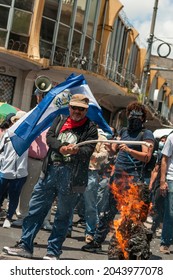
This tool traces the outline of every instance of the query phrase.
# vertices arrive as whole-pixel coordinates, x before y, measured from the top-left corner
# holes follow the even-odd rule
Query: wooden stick
[[[84,141],[76,144],[77,147],[79,147],[83,145],[95,143],[101,142],[110,144],[114,143],[119,144],[134,145],[144,145],[148,147],[152,146],[151,145],[150,143],[143,141],[131,141],[115,140],[87,140],[89,141]]]

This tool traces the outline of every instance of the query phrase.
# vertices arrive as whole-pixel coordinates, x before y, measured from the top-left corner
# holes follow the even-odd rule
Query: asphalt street
[[[65,260],[108,260],[107,252],[109,241],[110,236],[108,235],[106,240],[102,248],[102,252],[98,254],[81,251],[81,246],[85,245],[84,232],[84,228],[74,226],[73,228],[72,237],[66,239],[63,245],[63,252],[60,259]],[[12,260],[24,259],[22,258],[9,256],[2,252],[2,248],[5,246],[14,246],[16,242],[20,239],[21,233],[21,228],[17,227],[6,228],[2,228],[3,220],[0,220],[0,260],[7,260],[14,259]],[[42,259],[46,252],[47,240],[49,236],[50,232],[41,229],[35,239],[34,255],[33,256],[34,259]],[[152,240],[151,245],[151,249],[152,253],[150,259],[153,260],[173,260],[173,246],[171,246],[171,254],[169,255],[163,254],[159,252],[160,237],[158,236]],[[151,224],[146,224],[148,228]],[[73,219],[77,219],[76,215]],[[52,216],[52,222],[53,220],[53,214]]]

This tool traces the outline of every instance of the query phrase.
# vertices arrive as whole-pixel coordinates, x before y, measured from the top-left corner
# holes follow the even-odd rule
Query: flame
[[[127,176],[127,174],[123,173],[120,179],[117,180],[116,183],[114,182],[110,185],[111,191],[114,196],[115,199],[117,204],[116,206],[118,210],[120,215],[120,219],[116,220],[113,222],[115,230],[115,234],[118,244],[119,249],[123,252],[125,260],[126,258],[127,260],[129,256],[128,252],[129,228],[130,225],[132,227],[137,224],[142,223],[143,219],[144,221],[146,216],[146,211],[144,210],[148,209],[148,205],[144,203],[145,202],[141,200],[140,195],[140,189],[138,185],[138,184],[132,182],[133,178],[132,176]]]

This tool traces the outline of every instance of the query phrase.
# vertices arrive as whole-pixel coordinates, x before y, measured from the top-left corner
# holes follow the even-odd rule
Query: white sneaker
[[[146,222],[152,224],[153,222],[153,218],[150,216],[148,216]]]
[[[43,258],[43,260],[59,260],[59,257],[54,255],[48,254],[46,254]]]
[[[4,221],[3,226],[1,227],[6,228],[10,228],[11,227],[11,223],[9,219],[6,218]]]

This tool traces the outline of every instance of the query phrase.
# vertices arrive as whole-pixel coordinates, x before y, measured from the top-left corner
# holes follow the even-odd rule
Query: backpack
[[[141,171],[141,172],[144,178],[150,178],[152,170],[154,169],[156,163],[157,157],[155,153],[154,152],[155,151],[157,146],[157,142],[155,140],[154,145],[153,152],[150,160],[149,162],[145,164],[144,162],[143,167]],[[143,141],[143,136],[146,129],[144,129],[139,133],[139,137],[138,141]],[[120,132],[120,137],[122,134],[127,128],[122,128]]]

